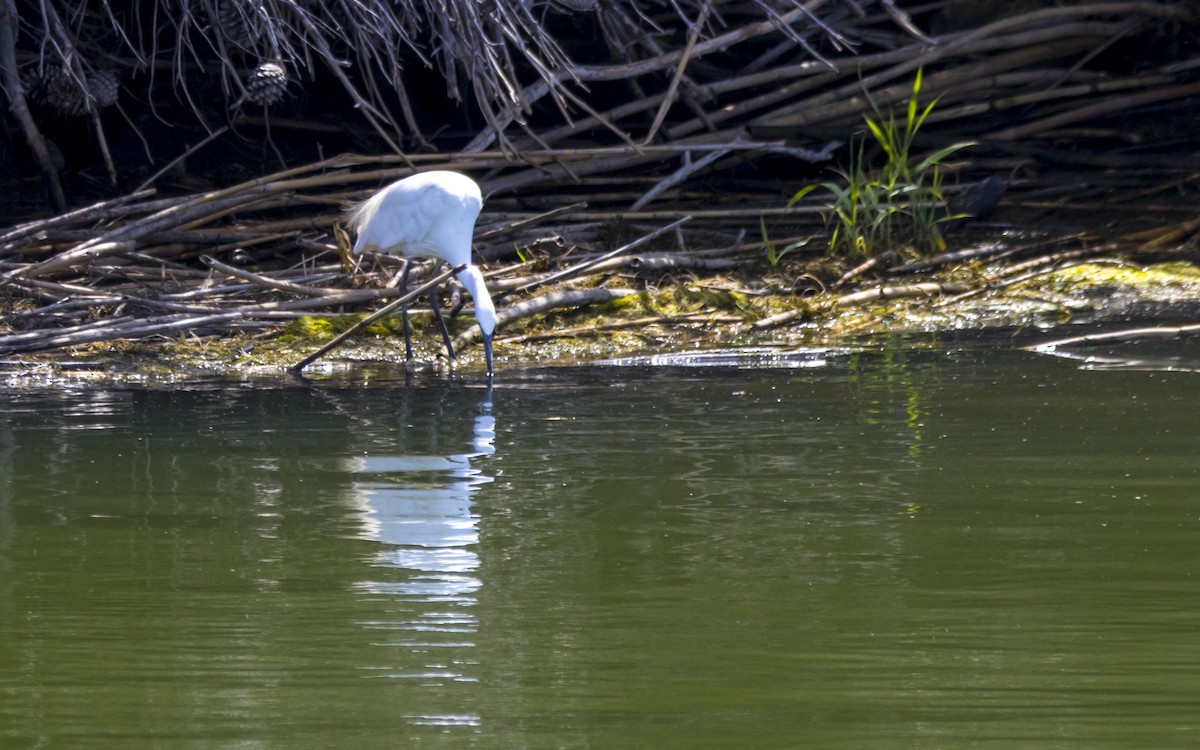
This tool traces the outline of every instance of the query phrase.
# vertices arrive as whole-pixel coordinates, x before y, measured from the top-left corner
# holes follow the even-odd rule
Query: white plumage
[[[482,334],[488,377],[492,375],[492,340],[496,319],[495,310],[479,269],[471,263],[471,249],[474,226],[482,206],[481,190],[472,179],[460,173],[448,171],[432,171],[407,177],[388,186],[370,198],[349,210],[346,217],[348,226],[359,233],[353,249],[356,254],[370,251],[416,257],[431,257],[443,260],[453,266],[466,265],[457,276],[474,299],[475,314]],[[442,320],[435,290],[431,300],[451,361],[454,357],[449,335]],[[407,358],[412,359],[407,308],[404,308],[404,327]],[[406,263],[400,283],[402,295],[406,289],[411,263]]]

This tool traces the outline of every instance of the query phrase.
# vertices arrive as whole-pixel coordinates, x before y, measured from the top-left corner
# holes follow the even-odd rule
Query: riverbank
[[[645,362],[678,363],[670,355],[695,351],[865,349],[978,345],[986,341],[1002,347],[1026,346],[1095,332],[1172,326],[1200,321],[1200,268],[1186,259],[1140,264],[1131,259],[1108,255],[988,286],[988,266],[952,269],[932,276],[861,285],[849,293],[796,294],[786,274],[778,273],[754,280],[732,276],[696,278],[661,287],[650,285],[600,306],[559,310],[519,320],[496,331],[497,378],[503,380],[505,369],[638,358]],[[269,330],[239,334],[193,330],[170,336],[93,343],[46,352],[4,356],[0,368],[8,381],[177,381],[280,376],[360,316],[337,318],[311,316]],[[319,378],[352,370],[403,365],[403,347],[398,318],[385,318],[305,369],[306,376]],[[415,372],[432,374],[447,372],[444,352],[429,315],[414,315]],[[481,349],[462,337],[456,371],[464,378],[482,377]],[[471,316],[459,315],[450,325],[469,335]]]

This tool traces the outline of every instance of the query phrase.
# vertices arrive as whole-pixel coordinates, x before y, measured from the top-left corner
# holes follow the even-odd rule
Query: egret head
[[[481,273],[477,267],[471,265],[459,272],[458,277],[473,299],[476,318],[481,332],[484,349],[487,374],[489,378],[493,375],[493,365],[492,340],[497,318],[495,309]]]

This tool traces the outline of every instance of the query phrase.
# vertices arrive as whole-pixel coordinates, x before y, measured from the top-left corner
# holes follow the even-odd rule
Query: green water
[[[1200,744],[1200,378],[1187,373],[1080,370],[1070,363],[1021,352],[833,356],[821,367],[767,369],[626,367],[500,372],[492,394],[471,379],[410,384],[378,374],[295,384],[255,382],[178,387],[11,387],[0,393],[0,748],[960,748],[1190,748]]]

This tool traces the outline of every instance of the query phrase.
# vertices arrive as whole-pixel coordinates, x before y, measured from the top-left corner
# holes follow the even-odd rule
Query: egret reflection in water
[[[431,449],[440,445],[443,432],[455,433],[458,425],[444,423],[439,415],[431,415],[425,425],[402,424],[397,453],[366,455],[344,460],[346,470],[357,477],[352,485],[355,505],[363,511],[361,537],[388,544],[389,548],[378,553],[378,564],[442,576],[471,575],[477,566],[477,557],[473,548],[478,539],[477,518],[470,501],[477,488],[493,479],[471,464],[473,459],[494,454],[495,419],[492,413],[491,392],[489,388],[473,420],[471,438],[464,443],[471,450],[451,453],[413,451],[409,433],[418,433],[428,437]]]
[[[440,407],[423,416],[412,417],[413,405],[407,401],[399,420],[396,450],[346,459],[344,467],[351,476],[352,503],[361,511],[360,538],[383,544],[371,556],[379,575],[358,584],[365,594],[385,597],[383,616],[362,625],[387,634],[379,644],[397,649],[375,673],[390,677],[420,680],[422,684],[439,685],[476,681],[471,669],[477,662],[473,653],[478,625],[476,593],[479,588],[478,520],[471,499],[480,486],[492,481],[475,460],[494,453],[495,424],[490,386],[472,418],[459,409],[447,415]],[[473,715],[449,715],[432,710],[408,716],[413,723],[445,725],[476,725],[479,718]],[[468,450],[443,451],[451,446]]]

